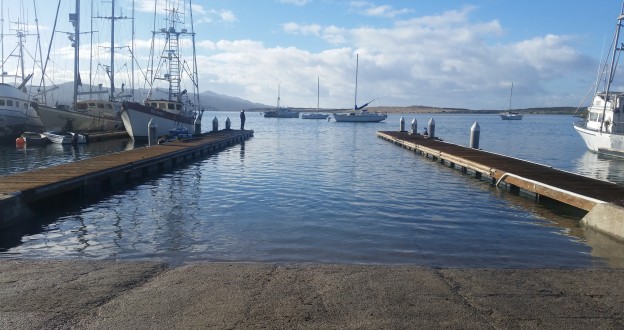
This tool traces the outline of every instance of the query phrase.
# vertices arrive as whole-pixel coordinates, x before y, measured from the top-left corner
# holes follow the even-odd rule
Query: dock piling
[[[201,134],[201,115],[197,115],[194,122],[194,130],[193,134],[196,136],[202,135]]]
[[[399,130],[400,132],[404,132],[405,130],[405,122],[404,117],[401,116],[400,119],[400,126]]]
[[[435,138],[435,122],[433,118],[431,118],[428,123],[428,137],[432,139]]]
[[[213,127],[212,130],[213,132],[217,132],[218,130],[218,120],[216,116],[215,116],[212,122]]]
[[[480,128],[480,127],[477,121],[472,126],[470,130],[470,148],[477,149],[479,149]]]
[[[153,119],[150,119],[149,123],[148,121],[148,146],[152,146],[152,145],[156,144],[156,140],[157,138],[156,136],[157,124],[153,122]]]
[[[231,128],[231,122],[229,117],[227,117],[225,123],[225,128],[226,130],[230,130]]]
[[[417,131],[418,125],[417,127],[417,122],[416,118],[414,118],[411,123],[411,127],[412,131],[411,133],[414,135],[418,134]]]

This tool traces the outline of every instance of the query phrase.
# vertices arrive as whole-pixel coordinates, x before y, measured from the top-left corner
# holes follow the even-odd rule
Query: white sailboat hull
[[[44,127],[40,118],[35,110],[31,107],[27,95],[23,93],[16,88],[6,84],[0,84],[0,98],[3,100],[0,104],[0,129],[6,136],[13,135],[17,137],[19,132],[29,131],[42,132]],[[9,100],[11,103],[9,106]]]
[[[362,112],[360,113],[333,114],[334,118],[336,122],[380,122],[386,119],[388,115],[384,114]]]

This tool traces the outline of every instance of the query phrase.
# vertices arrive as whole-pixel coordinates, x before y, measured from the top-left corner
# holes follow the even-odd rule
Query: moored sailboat
[[[511,110],[512,99],[513,93],[513,82],[512,82],[510,90],[509,107],[507,111],[500,114],[501,119],[504,120],[521,120],[523,116],[523,115],[517,112]]]
[[[364,108],[375,100],[371,100],[363,105],[358,107],[357,102],[358,75],[359,59],[359,53],[356,57],[356,68],[355,91],[355,98],[354,111],[347,113],[334,113],[333,115],[336,122],[379,122],[385,120],[388,116],[385,114],[369,112]]]
[[[193,29],[192,6],[184,1],[184,7],[180,8],[168,3],[166,22],[167,26],[153,32],[153,40],[158,36],[162,37],[166,44],[161,54],[157,54],[152,50],[152,54],[163,62],[149,71],[153,74],[149,77],[150,91],[144,103],[130,102],[123,102],[121,116],[124,125],[129,135],[135,140],[148,138],[148,125],[151,121],[157,137],[168,135],[170,130],[177,128],[185,129],[194,133],[195,122],[201,122],[202,110],[199,100],[199,93],[196,55],[195,46],[195,33]],[[186,37],[191,39],[192,51],[192,69],[182,68],[180,47],[181,39]],[[186,89],[182,90],[181,85],[182,81],[181,72],[189,72],[189,80],[192,84],[192,89],[190,97]],[[159,98],[153,96],[160,92],[155,84],[159,81],[165,81],[168,86],[164,92],[164,96]],[[190,13],[190,31],[183,27],[181,17],[185,16],[186,10]],[[158,16],[154,12],[154,20]],[[162,73],[158,70],[168,70]],[[153,59],[150,63],[158,62]]]
[[[611,90],[615,76],[618,61],[622,49],[620,45],[620,33],[624,18],[624,2],[620,14],[617,19],[617,23],[610,56],[608,56],[602,71],[606,76],[603,82],[603,91],[597,91],[600,87],[598,82],[596,86],[596,92],[591,105],[588,108],[587,117],[582,121],[574,123],[574,127],[581,137],[589,150],[601,154],[624,157],[624,91],[615,92]]]

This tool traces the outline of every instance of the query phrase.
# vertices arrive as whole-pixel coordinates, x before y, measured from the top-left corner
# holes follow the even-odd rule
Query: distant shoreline
[[[439,114],[498,114],[508,110],[476,110],[457,108],[447,108],[420,106],[398,107],[383,107],[371,107],[367,108],[368,111],[373,112],[389,113],[394,114],[400,113],[407,114],[430,114],[434,113]],[[586,107],[579,108],[573,107],[546,107],[542,108],[511,109],[513,111],[522,114],[547,114],[570,115],[581,115],[586,111]],[[320,112],[331,113],[353,111],[350,109],[321,109],[317,110],[316,108],[291,108],[292,110],[301,112]],[[245,111],[252,112],[262,112],[270,109],[267,108],[255,108],[253,109],[245,109]]]

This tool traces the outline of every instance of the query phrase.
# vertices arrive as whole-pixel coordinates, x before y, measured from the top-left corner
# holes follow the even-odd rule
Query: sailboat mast
[[[509,110],[513,109],[512,108],[512,103],[513,87],[513,82],[512,82],[510,91],[509,106]]]
[[[115,19],[116,21],[115,12],[115,0],[112,0],[111,8],[111,43],[110,48],[111,46],[110,65],[110,80],[111,84],[110,91],[109,100],[112,101],[114,100],[115,87],[114,80],[115,66],[114,68],[115,44]]]
[[[318,76],[317,79],[317,113],[319,110],[319,106],[320,90],[320,80]]]
[[[358,76],[359,58],[359,54],[356,54],[356,67],[355,86],[355,91],[354,106],[354,110],[357,110],[357,98],[358,80]]]
[[[74,77],[73,104],[75,108],[77,102],[78,88],[80,84],[79,65],[79,49],[80,41],[79,43],[80,35],[80,0],[76,0],[76,5],[75,12],[72,20],[72,16],[70,13],[70,21],[74,26]]]

